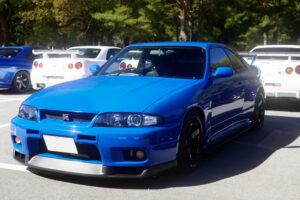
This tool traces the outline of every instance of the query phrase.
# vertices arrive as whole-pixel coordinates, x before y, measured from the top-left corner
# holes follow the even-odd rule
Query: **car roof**
[[[112,48],[116,48],[121,49],[119,47],[111,46],[73,46],[75,47],[71,47],[68,49],[79,48],[91,48],[100,49],[98,48],[103,49]]]
[[[273,48],[271,49],[276,48],[294,48],[298,49],[299,48],[300,50],[300,45],[262,45],[254,47],[251,51],[255,49],[264,48]]]
[[[207,48],[213,46],[217,46],[228,47],[225,45],[220,43],[206,42],[152,42],[150,43],[141,43],[133,44],[129,45],[129,47],[136,46],[181,46],[198,47]]]
[[[17,48],[26,49],[39,48],[43,48],[45,47],[31,46],[3,46],[5,47],[0,47],[1,49],[8,48]]]

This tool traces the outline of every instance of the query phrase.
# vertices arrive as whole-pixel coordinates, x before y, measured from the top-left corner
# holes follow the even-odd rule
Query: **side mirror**
[[[232,68],[230,67],[218,67],[216,70],[216,72],[212,74],[212,77],[230,77],[232,76],[234,72]]]
[[[99,70],[100,66],[98,65],[91,65],[89,69],[92,74],[93,72],[93,74]]]

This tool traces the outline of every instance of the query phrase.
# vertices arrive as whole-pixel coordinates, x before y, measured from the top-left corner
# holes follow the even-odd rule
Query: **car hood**
[[[177,89],[185,87],[196,82],[198,80],[188,79],[162,78],[158,77],[120,76],[92,76],[87,78],[61,84],[44,89],[34,94],[26,100],[25,99],[24,104],[31,105],[41,109],[80,112],[96,113],[109,112],[142,112],[149,106],[157,101],[161,98],[177,90]]]

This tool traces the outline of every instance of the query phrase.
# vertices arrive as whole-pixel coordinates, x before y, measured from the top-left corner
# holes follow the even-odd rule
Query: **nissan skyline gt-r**
[[[42,47],[36,47],[14,46],[9,46],[7,47],[0,47],[0,88],[10,88],[17,92],[22,93],[28,91],[30,88],[30,75],[32,63],[36,57],[32,54],[32,49],[42,49]]]
[[[133,44],[125,48],[102,67],[91,66],[92,76],[82,79],[56,85],[37,92],[23,102],[20,107],[18,115],[11,120],[11,136],[14,152],[14,158],[32,169],[49,172],[101,177],[141,177],[150,176],[170,168],[176,167],[183,172],[189,172],[195,170],[199,164],[204,153],[217,144],[241,132],[249,129],[258,130],[263,127],[265,106],[264,91],[256,70],[251,67],[237,54],[225,45],[217,43],[183,42],[158,42],[154,43]],[[120,64],[133,52],[141,52],[136,68],[120,68]]]

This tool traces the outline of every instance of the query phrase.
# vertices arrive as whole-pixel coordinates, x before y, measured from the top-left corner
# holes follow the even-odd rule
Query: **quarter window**
[[[248,69],[246,65],[243,62],[238,56],[228,49],[225,49],[225,51],[230,58],[232,62],[234,71],[236,73],[242,72],[247,70]]]

